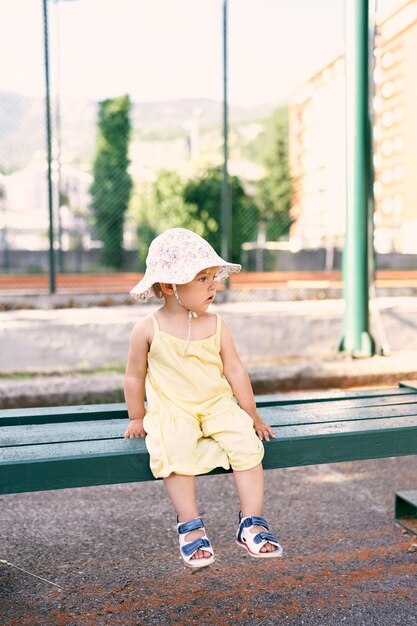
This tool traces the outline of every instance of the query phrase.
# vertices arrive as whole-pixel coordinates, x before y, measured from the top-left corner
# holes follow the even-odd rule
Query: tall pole
[[[374,81],[373,79],[375,67],[375,63],[374,44],[376,32],[376,0],[369,0],[369,24],[368,28],[369,36],[368,46],[369,72],[369,104],[369,148],[368,157],[369,161],[368,200],[368,256],[369,262],[368,271],[370,290],[371,294],[375,292],[375,261],[374,238],[374,174],[373,156],[374,152],[373,130],[374,124],[374,111],[373,102],[375,94]]]
[[[64,259],[62,247],[62,218],[61,213],[62,189],[62,138],[61,115],[61,99],[60,95],[61,87],[60,39],[60,24],[61,20],[60,13],[60,0],[54,0],[55,8],[56,38],[56,53],[55,57],[56,71],[55,114],[56,155],[56,206],[57,224],[58,272],[63,274],[64,268]]]
[[[343,270],[345,309],[344,320],[344,334],[340,348],[353,356],[372,356],[375,352],[375,345],[369,330],[369,282],[370,278],[369,263],[370,259],[369,248],[369,211],[373,208],[372,167],[372,151],[370,109],[371,76],[369,57],[370,30],[369,15],[369,0],[346,0],[346,45],[345,49],[346,81],[346,124],[347,170],[346,226],[343,256]]]
[[[44,47],[45,88],[46,127],[47,143],[47,181],[48,201],[49,223],[49,280],[50,294],[55,293],[56,288],[55,273],[54,240],[53,211],[52,167],[52,133],[51,116],[50,93],[49,56],[48,10],[48,0],[43,0]]]
[[[223,0],[223,170],[221,194],[221,253],[224,259],[228,259],[230,254],[231,219],[229,185],[228,180],[228,0]]]

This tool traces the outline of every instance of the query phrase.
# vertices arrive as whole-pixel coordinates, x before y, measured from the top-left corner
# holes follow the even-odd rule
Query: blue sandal
[[[215,558],[213,549],[209,540],[206,534],[202,518],[199,517],[187,522],[177,524],[177,529],[179,537],[180,549],[181,555],[186,566],[191,567],[199,568],[208,566],[213,563]],[[204,535],[192,541],[187,541],[186,535],[192,531],[196,530],[202,528]],[[194,559],[192,558],[198,550],[203,550],[210,553],[209,557]]]
[[[259,516],[243,517],[239,512],[239,524],[236,538],[236,542],[247,550],[248,554],[252,557],[257,558],[277,558],[282,557],[283,551],[277,536],[269,532],[269,526],[264,518]],[[268,543],[277,547],[274,551],[266,552],[261,552],[262,547]],[[265,528],[265,531],[254,534],[249,530],[254,526]]]

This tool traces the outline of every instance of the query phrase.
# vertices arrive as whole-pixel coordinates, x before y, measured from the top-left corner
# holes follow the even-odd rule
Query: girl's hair
[[[153,289],[156,297],[159,298],[163,298],[163,294],[159,283],[154,283],[153,285]]]

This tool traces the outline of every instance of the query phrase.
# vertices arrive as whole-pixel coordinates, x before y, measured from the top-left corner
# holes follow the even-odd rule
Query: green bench
[[[0,410],[0,494],[4,494],[152,480],[144,439],[124,439],[123,435],[128,419],[126,406],[122,404],[94,405]],[[401,382],[399,388],[383,388],[330,392],[315,392],[256,397],[261,416],[275,429],[276,438],[265,444],[264,468],[268,469],[370,459],[417,454],[417,387]],[[396,495],[396,514],[399,521],[417,518],[417,492],[402,492]]]

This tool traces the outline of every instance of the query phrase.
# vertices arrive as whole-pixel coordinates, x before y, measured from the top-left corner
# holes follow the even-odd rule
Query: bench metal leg
[[[409,531],[417,535],[417,490],[413,490],[411,491],[405,491],[396,493],[395,500],[395,518],[397,522]]]

